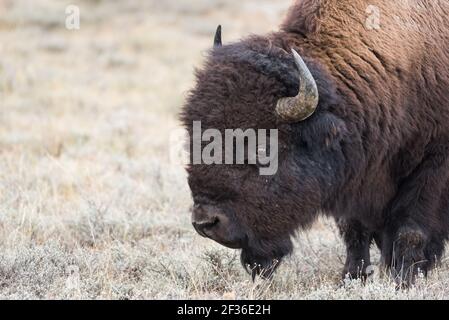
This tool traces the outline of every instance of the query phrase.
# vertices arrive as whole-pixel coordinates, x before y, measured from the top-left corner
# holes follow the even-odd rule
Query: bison
[[[440,260],[449,231],[449,12],[449,2],[434,0],[399,1],[383,0],[299,0],[294,3],[278,31],[262,36],[253,35],[235,43],[223,45],[219,27],[204,67],[196,72],[196,83],[187,98],[180,115],[184,127],[191,133],[193,121],[200,121],[203,129],[250,128],[278,129],[278,171],[272,176],[259,175],[258,164],[231,165],[221,164],[191,164],[187,165],[188,181],[194,202],[191,222],[198,233],[230,248],[241,249],[241,263],[254,276],[269,277],[283,258],[292,252],[292,238],[299,229],[307,229],[321,214],[335,218],[346,247],[347,255],[343,276],[366,278],[370,261],[370,246],[373,242],[380,248],[383,264],[400,283],[411,284],[418,273],[426,273]]]

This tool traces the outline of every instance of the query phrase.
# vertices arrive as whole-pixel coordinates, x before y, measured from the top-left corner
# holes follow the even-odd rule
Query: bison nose
[[[228,215],[219,208],[211,205],[197,205],[194,206],[192,213],[192,224],[195,229],[201,236],[206,237],[230,248],[236,249],[241,248],[244,243],[246,236],[240,226],[231,220]]]
[[[193,209],[192,216],[192,224],[195,229],[201,236],[206,237],[211,236],[207,234],[207,230],[208,231],[218,226],[220,222],[220,219],[218,215],[213,213],[213,210],[207,206],[195,205]]]

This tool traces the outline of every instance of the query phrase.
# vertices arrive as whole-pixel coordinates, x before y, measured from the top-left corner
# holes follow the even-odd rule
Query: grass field
[[[345,251],[332,222],[321,220],[310,232],[298,234],[295,253],[284,262],[271,282],[258,279],[254,284],[240,266],[239,252],[227,249],[198,236],[191,227],[189,209],[192,203],[183,167],[170,159],[169,139],[179,126],[176,116],[192,83],[194,66],[200,66],[205,51],[210,47],[216,25],[223,24],[225,43],[252,33],[264,33],[277,27],[291,0],[174,0],[126,1],[0,0],[0,298],[139,299],[260,299],[440,299],[449,297],[448,263],[444,260],[441,267],[408,291],[396,291],[393,283],[379,272],[364,286],[355,280],[342,287],[339,282]],[[80,30],[67,30],[65,8],[69,3],[78,5],[81,13]],[[374,263],[379,263],[378,253],[373,247]]]

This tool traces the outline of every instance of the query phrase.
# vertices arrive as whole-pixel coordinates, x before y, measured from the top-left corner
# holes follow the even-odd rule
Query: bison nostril
[[[214,227],[219,224],[219,219],[220,218],[216,217],[210,221],[200,222],[194,222],[192,223],[196,231],[201,235],[205,237],[207,237],[206,233],[204,232]]]
[[[214,218],[212,221],[208,222],[206,222],[196,223],[198,227],[204,230],[205,229],[209,229],[215,226],[219,223],[219,219],[218,218]]]

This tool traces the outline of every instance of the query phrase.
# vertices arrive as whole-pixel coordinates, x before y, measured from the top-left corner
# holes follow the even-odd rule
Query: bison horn
[[[221,33],[222,28],[221,25],[219,25],[216,30],[215,36],[214,39],[214,47],[221,47],[222,45],[222,31]]]
[[[292,49],[295,62],[299,72],[299,79],[300,83],[298,96],[292,97],[282,98],[277,102],[276,112],[281,119],[287,122],[296,122],[304,120],[311,116],[315,111],[318,105],[319,97],[317,85],[313,77],[305,63],[301,57],[296,51]]]

